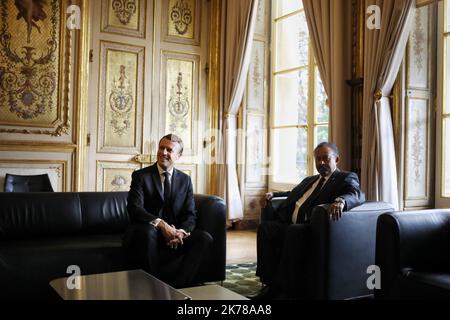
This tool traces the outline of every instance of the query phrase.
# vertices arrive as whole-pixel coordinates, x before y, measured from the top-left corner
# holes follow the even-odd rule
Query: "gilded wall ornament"
[[[39,49],[30,44],[30,36],[33,31],[33,26],[41,34],[41,29],[37,23],[40,20],[44,21],[48,18],[43,10],[44,1],[14,1],[19,12],[16,18],[20,23],[22,18],[27,25],[27,44],[17,48],[12,47],[12,36],[8,29],[8,13],[7,6],[3,5],[1,14],[2,22],[0,37],[0,55],[6,63],[2,68],[0,76],[0,101],[7,102],[10,111],[22,119],[33,119],[53,108],[56,103],[53,98],[57,85],[57,75],[55,71],[57,63],[57,36],[59,11],[57,1],[52,1],[52,7],[50,21],[51,28],[46,43],[46,50]]]
[[[184,35],[187,31],[189,26],[192,22],[193,20],[192,13],[189,7],[189,4],[183,0],[180,0],[176,2],[176,3],[172,8],[171,10],[170,17],[173,22],[175,26],[176,31],[181,35]]]
[[[132,17],[136,12],[137,7],[136,2],[136,0],[113,0],[112,3],[112,7],[116,16],[123,25],[127,25],[130,21]]]
[[[188,114],[190,108],[189,104],[188,95],[188,88],[186,87],[183,88],[183,76],[181,72],[178,73],[176,88],[172,85],[170,98],[168,104],[170,114],[173,116],[174,120],[170,125],[170,130],[175,132],[177,127],[181,127],[183,129],[187,128],[186,120],[185,119]]]
[[[417,184],[423,183],[421,176],[421,167],[423,163],[424,146],[421,132],[423,132],[423,124],[421,118],[421,113],[419,109],[415,109],[415,119],[412,119],[413,140],[414,142],[412,146],[411,155],[413,161],[414,169],[414,182]]]
[[[413,34],[412,32],[413,46],[414,54],[415,58],[415,62],[418,70],[420,72],[423,67],[423,58],[422,53],[424,50],[423,46],[425,43],[425,34],[422,23],[421,16],[421,11],[417,9],[416,8],[415,17],[415,26]]]
[[[127,179],[124,177],[120,175],[116,175],[112,181],[111,180],[111,184],[113,187],[111,191],[120,191],[124,185],[125,186],[127,183]]]
[[[114,132],[121,136],[127,132],[131,125],[130,118],[131,113],[130,112],[133,106],[134,101],[132,91],[130,86],[130,82],[126,75],[126,69],[124,65],[120,65],[120,75],[118,80],[114,80],[112,84],[111,93],[109,97],[109,103],[111,110],[113,114],[113,118],[110,122],[114,129]]]

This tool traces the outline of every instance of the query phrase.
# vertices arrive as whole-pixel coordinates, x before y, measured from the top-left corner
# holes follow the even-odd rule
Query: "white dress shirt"
[[[309,197],[315,189],[319,182],[321,178],[320,175],[319,177],[303,195],[296,202],[294,211],[292,215],[292,223],[295,224],[297,223],[297,218],[299,210],[302,205]],[[334,171],[324,178],[325,180],[321,188],[322,190],[324,186],[325,186],[328,181],[328,180],[333,173]]]

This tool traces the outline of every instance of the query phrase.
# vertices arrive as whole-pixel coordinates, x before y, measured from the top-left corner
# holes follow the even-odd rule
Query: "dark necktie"
[[[164,183],[164,202],[168,202],[170,198],[171,190],[171,185],[169,177],[169,173],[167,172],[163,172],[164,178],[165,176]]]
[[[163,172],[164,178],[165,176],[164,183],[164,195],[163,216],[163,220],[170,224],[174,224],[173,218],[173,214],[172,214],[170,197],[171,193],[171,183],[169,177],[169,173],[167,172]]]
[[[321,177],[316,187],[310,195],[301,206],[299,209],[299,212],[297,216],[297,223],[304,223],[306,220],[306,216],[308,212],[313,208],[311,208],[311,203],[316,199],[319,194],[324,183],[326,181],[324,177]]]

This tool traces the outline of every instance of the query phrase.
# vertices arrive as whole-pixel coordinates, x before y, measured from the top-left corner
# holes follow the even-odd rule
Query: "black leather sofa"
[[[378,220],[377,227],[376,252],[376,264],[380,267],[381,275],[381,288],[375,291],[375,299],[450,299],[450,209],[434,209],[428,210],[390,213],[381,215]]]
[[[82,275],[117,271],[137,268],[121,246],[121,238],[129,221],[126,208],[127,192],[43,193],[0,193],[0,298],[36,298],[41,299],[58,297],[48,284],[52,279],[69,276],[66,269],[71,265],[76,265],[80,267]],[[226,238],[226,213],[224,201],[218,197],[195,194],[195,201],[198,214],[197,227],[209,232],[214,239],[212,254],[206,258],[199,273],[198,282],[225,280]]]
[[[373,291],[367,287],[367,279],[371,276],[367,272],[368,267],[375,264],[376,223],[378,216],[384,213],[394,211],[392,205],[382,202],[367,202],[344,213],[342,219],[337,222],[330,221],[327,211],[327,205],[316,206],[313,210],[310,223],[312,232],[310,239],[310,256],[306,256],[304,260],[312,263],[311,269],[314,270],[314,276],[306,286],[308,292],[302,295],[310,299],[330,299],[334,300],[373,297]],[[286,197],[276,197],[271,200],[266,208],[261,211],[261,220],[275,219],[276,210]],[[300,256],[305,254],[299,251]]]

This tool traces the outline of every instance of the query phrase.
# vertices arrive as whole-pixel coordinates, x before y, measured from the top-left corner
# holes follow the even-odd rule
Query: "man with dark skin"
[[[273,197],[288,196],[275,212],[275,219],[262,222],[258,228],[257,241],[257,274],[266,286],[257,298],[269,299],[282,292],[293,298],[302,291],[301,287],[306,282],[309,270],[305,267],[307,263],[298,256],[298,252],[307,252],[310,232],[309,224],[313,208],[321,204],[328,204],[328,211],[331,221],[339,221],[342,217],[342,213],[364,203],[364,194],[360,191],[358,178],[355,173],[342,171],[337,168],[339,161],[339,151],[334,143],[323,142],[318,145],[314,151],[316,169],[320,174],[307,177],[290,192],[267,193],[261,200],[262,207],[267,206],[267,201]]]

